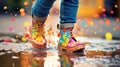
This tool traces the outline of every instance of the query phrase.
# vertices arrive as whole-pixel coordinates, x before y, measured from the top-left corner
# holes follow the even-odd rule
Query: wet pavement
[[[84,53],[83,51],[85,50],[80,50],[73,53],[67,53],[60,51],[58,51],[57,44],[57,42],[48,44],[46,49],[37,49],[32,47],[31,43],[27,42],[9,42],[11,41],[7,42],[1,41],[0,44],[0,67],[120,67],[120,56],[118,55],[113,56],[115,57],[110,57],[104,56],[100,58],[97,57],[89,58],[85,56],[84,57]],[[91,42],[93,44],[97,43],[106,44],[120,45],[120,41],[118,40],[113,40],[109,41],[101,38],[95,38],[81,37],[77,37],[78,41],[79,39],[83,42],[85,41],[87,42]],[[60,39],[58,38],[54,36],[55,37],[51,37],[53,38]],[[1,38],[1,40],[4,39],[6,38]]]
[[[78,55],[66,54],[59,54],[59,56],[57,52],[21,52],[19,53],[9,53],[5,55],[1,55],[0,58],[1,60],[0,61],[2,64],[0,66],[3,67],[119,67],[120,65],[119,66],[120,61],[120,58],[87,58],[83,56]]]

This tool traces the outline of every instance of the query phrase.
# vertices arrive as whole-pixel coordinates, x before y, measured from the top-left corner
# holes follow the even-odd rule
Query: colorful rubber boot
[[[72,32],[73,28],[73,26],[69,25],[71,26],[67,25],[69,26],[64,27],[66,26],[61,26],[60,33],[61,35],[59,41],[58,46],[69,47],[70,48],[80,45],[77,41],[73,36]]]
[[[46,48],[47,40],[46,42],[45,35],[44,27],[44,23],[46,19],[47,18],[42,18],[35,16],[33,16],[33,20],[31,30],[31,37],[33,41],[32,42],[33,47],[38,48]]]

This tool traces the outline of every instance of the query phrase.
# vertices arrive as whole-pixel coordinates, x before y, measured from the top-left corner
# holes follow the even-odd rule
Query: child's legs
[[[61,0],[61,4],[60,13],[60,23],[63,24],[69,23],[70,25],[76,22],[76,13],[77,15],[78,5],[79,1],[77,0]]]
[[[47,16],[49,13],[49,11],[53,4],[55,0],[36,0],[34,5],[32,7],[32,14],[39,17],[47,17]]]

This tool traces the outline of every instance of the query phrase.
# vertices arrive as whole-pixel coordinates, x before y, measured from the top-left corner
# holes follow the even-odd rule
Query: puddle
[[[64,52],[58,52],[57,45],[52,45],[52,44],[50,44],[47,46],[47,49],[36,49],[31,47],[32,47],[30,43],[22,43],[20,42],[20,43],[13,43],[13,42],[10,42],[6,44],[4,42],[0,42],[0,62],[1,64],[0,64],[0,67],[120,67],[120,56],[117,55],[113,57],[106,57],[105,56],[100,58],[95,58],[95,57],[94,58],[88,58],[87,57],[83,55],[83,52],[79,51],[73,54],[65,53]],[[102,39],[100,40],[97,39],[97,41],[99,41],[98,43],[95,42],[95,39],[93,39],[92,41],[94,40],[94,42],[92,42],[92,43],[97,45],[98,44],[100,47],[101,45],[109,44],[109,45],[119,45],[120,44],[119,41],[115,41],[113,40],[113,41],[105,41],[105,40],[102,40]],[[86,41],[91,42],[91,39],[86,39]],[[87,41],[90,40],[90,41]]]
[[[115,58],[110,57],[98,58],[86,58],[85,56],[81,56],[76,54],[69,54],[61,53],[63,54],[56,52],[49,51],[43,52],[36,52],[38,51],[33,52],[29,52],[21,51],[23,52],[15,53],[8,53],[1,55],[0,56],[0,63],[3,63],[1,64],[0,65],[0,67],[119,67],[120,65],[120,58],[118,57],[113,57]]]

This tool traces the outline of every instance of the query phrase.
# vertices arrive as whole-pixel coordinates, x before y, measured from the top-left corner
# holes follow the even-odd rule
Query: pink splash
[[[5,38],[3,42],[6,44],[7,44],[11,41],[7,38],[6,39]]]
[[[12,31],[13,29],[13,27],[11,25],[9,28],[9,31]]]
[[[17,18],[13,17],[10,19],[14,22],[16,19]]]

